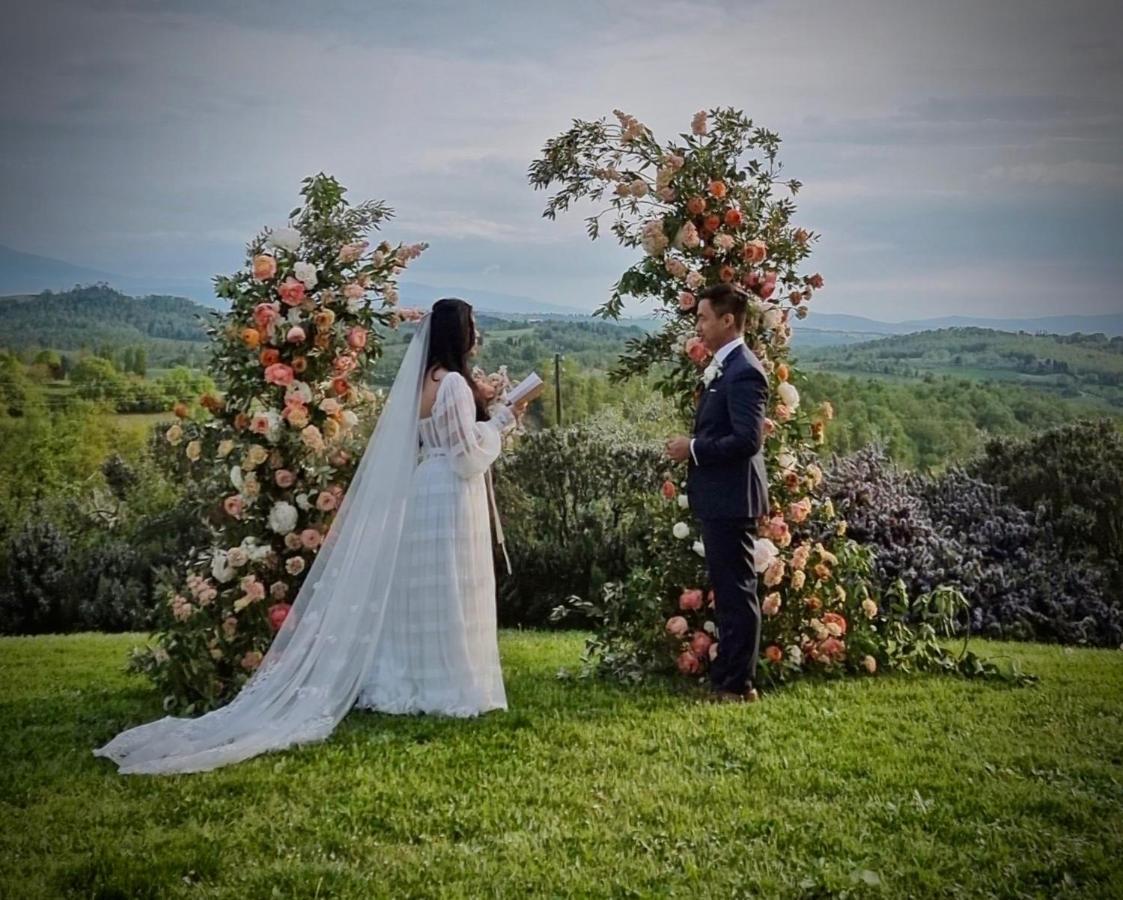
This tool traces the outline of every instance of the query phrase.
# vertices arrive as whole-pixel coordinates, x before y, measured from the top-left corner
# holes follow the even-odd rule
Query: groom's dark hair
[[[733,284],[721,283],[705,288],[697,294],[697,301],[708,300],[717,315],[722,316],[728,313],[733,315],[735,323],[743,331],[747,315],[748,297],[746,292]]]

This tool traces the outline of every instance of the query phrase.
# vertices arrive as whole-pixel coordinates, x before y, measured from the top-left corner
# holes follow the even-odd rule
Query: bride
[[[116,761],[122,773],[177,773],[206,771],[273,750],[325,739],[353,706],[387,712],[471,716],[507,706],[498,652],[493,563],[486,472],[500,453],[503,434],[512,429],[527,405],[486,407],[472,384],[467,365],[479,342],[472,307],[460,299],[437,300],[412,339],[385,406],[326,539],[259,669],[229,704],[195,719],[168,717],[124,731],[93,753]]]

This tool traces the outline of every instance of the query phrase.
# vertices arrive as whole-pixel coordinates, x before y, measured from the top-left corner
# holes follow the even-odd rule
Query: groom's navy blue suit
[[[688,472],[687,490],[690,506],[701,525],[707,569],[714,591],[719,640],[718,654],[710,670],[713,690],[743,693],[754,677],[759,657],[761,616],[756,577],[752,564],[754,520],[768,513],[768,485],[763,456],[763,431],[767,407],[768,381],[760,362],[748,348],[739,344],[723,359],[720,375],[703,387],[695,417]]]

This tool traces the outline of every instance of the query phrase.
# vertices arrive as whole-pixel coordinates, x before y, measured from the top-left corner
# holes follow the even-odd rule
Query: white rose
[[[241,467],[236,465],[231,467],[230,472],[230,481],[236,490],[241,491],[243,484],[243,477]]]
[[[717,633],[717,629],[716,624],[712,621],[707,620],[704,624],[703,629],[708,635],[715,636]]]
[[[697,539],[692,546],[692,550],[699,556],[705,558],[705,550],[703,542]]]
[[[284,227],[271,229],[265,243],[270,246],[291,252],[295,252],[299,248],[301,240],[301,236],[299,232],[294,229]]]
[[[801,665],[803,661],[803,657],[802,652],[799,647],[795,645],[791,645],[786,648],[785,652],[790,662],[797,666]]]
[[[777,462],[780,467],[782,472],[786,473],[794,468],[796,464],[796,459],[790,452],[781,452],[777,457]]]
[[[302,510],[307,511],[311,509],[311,504],[306,493],[301,493],[296,496],[296,505]]]
[[[227,555],[225,551],[219,550],[215,550],[212,557],[211,568],[211,574],[218,582],[229,582],[236,574],[234,568],[228,564]]]
[[[689,499],[686,493],[680,493],[677,499],[679,505],[681,509],[685,510],[689,508]]]
[[[778,556],[779,552],[775,544],[770,540],[766,538],[759,538],[754,542],[753,555],[753,563],[754,569],[757,574],[763,573]]]
[[[782,312],[778,307],[772,306],[764,313],[763,322],[765,328],[771,330],[778,328],[784,318]]]
[[[359,420],[358,415],[351,410],[345,410],[342,415],[347,427],[352,428],[358,424]]]
[[[271,509],[269,514],[268,523],[271,530],[279,534],[285,534],[293,530],[296,526],[298,518],[298,513],[295,507],[284,501],[278,501]]]
[[[785,381],[780,383],[777,392],[782,402],[794,412],[798,408],[800,401],[800,397],[797,389],[791,384]]]
[[[249,561],[249,557],[245,550],[239,547],[235,547],[227,552],[227,560],[230,565],[235,568],[239,568],[245,565]]]
[[[293,398],[297,398],[306,405],[312,402],[313,395],[310,387],[306,382],[295,380],[287,387],[285,395],[285,403],[291,403]]]
[[[672,532],[674,537],[681,540],[688,538],[690,533],[688,525],[684,522],[679,521],[673,527]]]
[[[291,326],[301,325],[303,312],[299,306],[289,308],[286,318],[287,323]]]
[[[294,265],[293,275],[296,279],[304,283],[305,287],[310,290],[315,287],[317,280],[317,272],[316,268],[313,264],[305,262],[299,262]]]

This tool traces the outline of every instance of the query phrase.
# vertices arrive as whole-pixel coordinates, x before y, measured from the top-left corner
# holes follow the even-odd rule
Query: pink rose
[[[258,281],[265,281],[274,277],[277,270],[277,263],[273,256],[266,254],[260,254],[253,257],[252,263],[253,273],[253,278]]]
[[[693,611],[700,610],[703,605],[704,596],[702,591],[697,589],[686,590],[681,594],[679,602],[680,609],[686,611]]]
[[[294,379],[294,374],[293,370],[289,365],[282,363],[276,363],[266,368],[264,374],[265,379],[268,383],[281,386],[288,386]]]
[[[706,135],[708,131],[707,118],[707,113],[704,111],[699,111],[692,117],[691,127],[692,133],[697,136],[701,136]]]
[[[248,671],[253,671],[258,668],[263,658],[262,653],[258,651],[249,651],[241,658],[241,666]]]
[[[250,425],[250,430],[259,435],[265,435],[269,432],[271,424],[269,415],[265,413],[259,412],[254,415]]]
[[[359,259],[369,246],[366,240],[343,245],[339,252],[338,257],[339,262],[345,264],[353,262]]]
[[[307,528],[300,532],[301,543],[305,549],[315,549],[320,545],[322,538],[320,532],[313,528]]]
[[[344,376],[353,370],[356,365],[355,359],[349,354],[341,354],[332,361],[333,373],[335,377],[339,377]]]
[[[362,285],[357,282],[352,282],[345,285],[343,292],[344,296],[349,300],[358,300],[364,297],[365,291]]]
[[[233,518],[240,519],[243,511],[243,498],[239,495],[235,494],[225,498],[223,503],[225,512]]]
[[[278,631],[283,624],[291,610],[291,604],[287,603],[277,603],[270,606],[267,611],[269,623],[274,632]]]
[[[296,480],[296,476],[291,470],[285,469],[279,469],[274,474],[275,483],[281,488],[286,489],[292,486]]]
[[[780,583],[784,576],[785,570],[785,562],[781,559],[775,559],[768,567],[765,571],[763,580],[766,587],[774,587]]]
[[[774,418],[780,422],[785,423],[791,419],[792,415],[791,409],[786,405],[782,403],[778,403],[774,410]]]
[[[780,516],[774,516],[768,520],[767,536],[774,541],[782,541],[789,533],[789,527],[786,521]]]
[[[288,331],[286,335],[287,342],[296,344],[304,342],[306,338],[305,330],[300,326],[293,326]]]
[[[679,672],[684,675],[691,676],[699,674],[701,670],[701,664],[697,656],[692,651],[685,651],[677,657],[676,664]]]
[[[820,274],[816,273],[807,280],[807,283],[812,287],[816,289],[822,288],[824,284],[824,280]]]
[[[316,501],[316,507],[321,511],[330,511],[336,508],[337,502],[336,495],[330,491],[321,491],[318,495]]]
[[[306,287],[304,283],[289,275],[278,287],[278,293],[285,304],[291,307],[299,306],[305,298],[306,294]]]
[[[692,652],[697,656],[701,658],[706,657],[713,642],[711,637],[703,631],[700,631],[695,633],[691,641],[690,647]]]
[[[675,637],[681,637],[685,635],[690,628],[685,618],[680,616],[675,616],[667,620],[665,628],[667,632]]]
[[[367,342],[367,333],[366,329],[360,326],[354,326],[347,332],[347,343],[354,349],[359,350],[365,347]]]
[[[698,366],[702,366],[711,355],[700,338],[696,337],[691,337],[686,342],[684,349],[685,354]]]
[[[291,575],[298,575],[304,571],[305,565],[305,560],[299,556],[295,556],[288,559],[285,564],[286,571]]]
[[[689,311],[694,309],[696,305],[696,298],[691,292],[683,291],[678,295],[678,303],[680,311]]]

